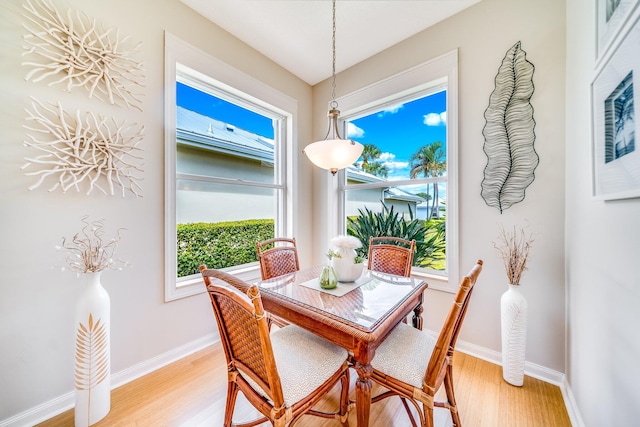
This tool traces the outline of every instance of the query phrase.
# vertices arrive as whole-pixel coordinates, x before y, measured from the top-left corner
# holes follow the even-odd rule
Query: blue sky
[[[210,117],[267,138],[273,139],[274,135],[273,125],[271,119],[243,108],[180,83],[177,83],[176,90],[176,99],[177,105]]]
[[[391,107],[385,110],[352,121],[348,128],[348,137],[363,144],[375,144],[382,153],[380,161],[390,169],[389,179],[404,179],[409,178],[409,157],[423,146],[437,141],[441,141],[444,149],[446,145],[446,92],[442,91],[427,97]]]
[[[348,137],[364,144],[375,144],[382,153],[380,160],[390,169],[388,179],[409,179],[409,157],[424,145],[439,141],[446,145],[446,92],[443,91],[424,98],[391,107],[379,112],[351,121],[348,128]],[[182,84],[177,83],[177,104],[181,106],[267,138],[273,138],[273,129],[271,119],[245,109]]]

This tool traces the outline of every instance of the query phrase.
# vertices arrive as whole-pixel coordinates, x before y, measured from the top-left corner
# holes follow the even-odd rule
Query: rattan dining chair
[[[296,241],[296,238],[287,238],[277,237],[260,242],[256,242],[257,253],[260,265],[262,281],[275,277],[299,271],[299,264]],[[275,324],[280,327],[287,325],[288,323],[279,317],[269,314],[269,326]]]
[[[463,322],[474,287],[483,265],[482,260],[478,260],[476,264],[462,280],[447,318],[437,338],[427,333],[400,322],[378,348],[371,364],[373,368],[371,379],[389,390],[373,398],[373,403],[395,395],[400,396],[414,427],[418,427],[406,401],[410,401],[417,410],[422,427],[433,427],[433,406],[446,408],[450,411],[454,427],[462,427],[457,409],[453,386],[452,367],[455,344]],[[444,383],[446,402],[434,402],[434,395]]]
[[[288,238],[278,237],[260,242],[256,242],[258,257],[260,264],[262,280],[266,280],[275,277],[300,270],[296,242],[296,238]]]
[[[250,285],[226,273],[201,266],[200,270],[211,301],[227,362],[228,376],[228,386],[224,422],[224,427],[239,426],[252,426],[269,421],[276,427],[293,426],[305,414],[337,419],[343,426],[348,426],[349,397],[349,375],[348,354],[346,350],[297,326],[289,325],[270,333],[259,290],[256,285]],[[242,392],[249,402],[263,415],[260,419],[238,424],[233,424],[233,414],[238,392]],[[342,387],[338,410],[332,413],[320,412],[312,409],[339,381]],[[244,295],[238,288],[249,290]]]
[[[376,271],[384,273],[407,277],[410,275],[416,243],[415,239],[411,241],[396,237],[370,237],[369,241],[368,258],[368,270]]]

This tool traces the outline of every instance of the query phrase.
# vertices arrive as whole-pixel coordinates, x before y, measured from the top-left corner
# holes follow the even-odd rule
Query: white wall
[[[567,0],[566,155],[566,270],[568,317],[567,377],[585,426],[637,425],[640,418],[640,317],[640,275],[638,267],[640,256],[640,198],[605,202],[591,199],[591,148],[590,84],[594,76],[596,31],[595,26],[595,0],[588,2],[590,7],[585,7],[584,0]]]
[[[527,226],[535,235],[536,240],[528,270],[523,276],[522,291],[529,302],[529,323],[526,358],[528,362],[559,372],[565,372],[564,336],[565,303],[564,288],[564,141],[565,1],[551,0],[532,1],[484,0],[459,14],[339,74],[336,81],[337,98],[457,48],[459,52],[459,101],[460,275],[466,273],[477,259],[484,259],[485,265],[459,339],[497,352],[501,351],[499,298],[506,289],[507,279],[502,265],[492,245],[497,236],[499,224]],[[536,141],[534,146],[540,157],[535,180],[527,189],[526,198],[503,213],[486,205],[479,192],[486,160],[483,150],[484,111],[494,87],[494,79],[506,51],[519,41],[535,68],[533,79],[536,88],[531,101],[534,109]],[[330,213],[320,207],[331,208],[324,195],[333,182],[323,171],[314,171],[315,213],[322,213],[315,218],[317,251],[323,241],[331,237],[329,226]],[[436,330],[440,328],[450,304],[451,294],[428,290],[424,315],[427,328]],[[331,97],[330,80],[314,87],[314,135],[319,138],[325,130],[323,117],[326,113],[326,103]],[[315,259],[320,261],[322,253],[316,251]]]
[[[175,0],[107,1],[53,0],[64,17],[69,7],[81,11],[143,44],[146,82],[143,112],[114,107],[88,98],[82,90],[65,93],[60,85],[51,86],[25,81],[26,67],[22,66],[24,23],[21,0],[5,0],[0,3],[0,39],[3,50],[0,62],[1,89],[0,118],[0,231],[3,246],[0,267],[0,422],[69,394],[73,392],[74,307],[84,284],[71,273],[51,268],[65,264],[53,247],[60,244],[62,236],[70,236],[78,230],[81,216],[105,217],[108,230],[126,227],[119,249],[121,257],[133,264],[128,270],[104,272],[102,280],[111,297],[112,315],[112,371],[115,375],[136,368],[154,358],[214,337],[215,325],[209,301],[204,294],[164,304],[163,214],[164,186],[164,106],[163,92],[164,30],[175,35],[297,100],[299,109],[298,138],[309,142],[311,90],[309,86]],[[25,116],[24,108],[29,105],[29,96],[35,96],[42,101],[59,101],[68,109],[96,112],[145,125],[145,135],[142,144],[144,160],[143,198],[108,196],[98,194],[47,192],[52,181],[30,192],[26,189],[35,182],[20,170],[26,156],[35,154],[23,145]],[[296,210],[299,214],[294,232],[299,242],[301,263],[309,264],[311,243],[309,215],[311,176],[308,169],[295,170]],[[300,147],[290,147],[297,161],[302,156]]]

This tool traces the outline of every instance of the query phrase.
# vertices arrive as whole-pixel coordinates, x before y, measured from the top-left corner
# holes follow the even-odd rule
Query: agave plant
[[[359,256],[367,257],[369,245],[369,236],[378,237],[389,236],[402,238],[408,240],[416,239],[416,251],[414,255],[413,266],[430,267],[437,261],[444,259],[445,255],[444,221],[438,220],[431,220],[426,223],[422,220],[413,218],[413,214],[410,208],[408,221],[398,212],[394,212],[394,207],[389,208],[382,202],[382,212],[373,212],[367,208],[357,210],[360,214],[354,218],[348,217],[347,234],[359,239],[363,246],[357,250]]]

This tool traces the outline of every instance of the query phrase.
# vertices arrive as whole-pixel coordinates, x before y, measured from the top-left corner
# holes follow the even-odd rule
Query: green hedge
[[[266,240],[274,237],[274,221],[269,219],[230,222],[177,224],[177,246],[178,278],[199,273],[199,266],[204,263],[210,268],[223,268],[257,261],[256,242]]]

